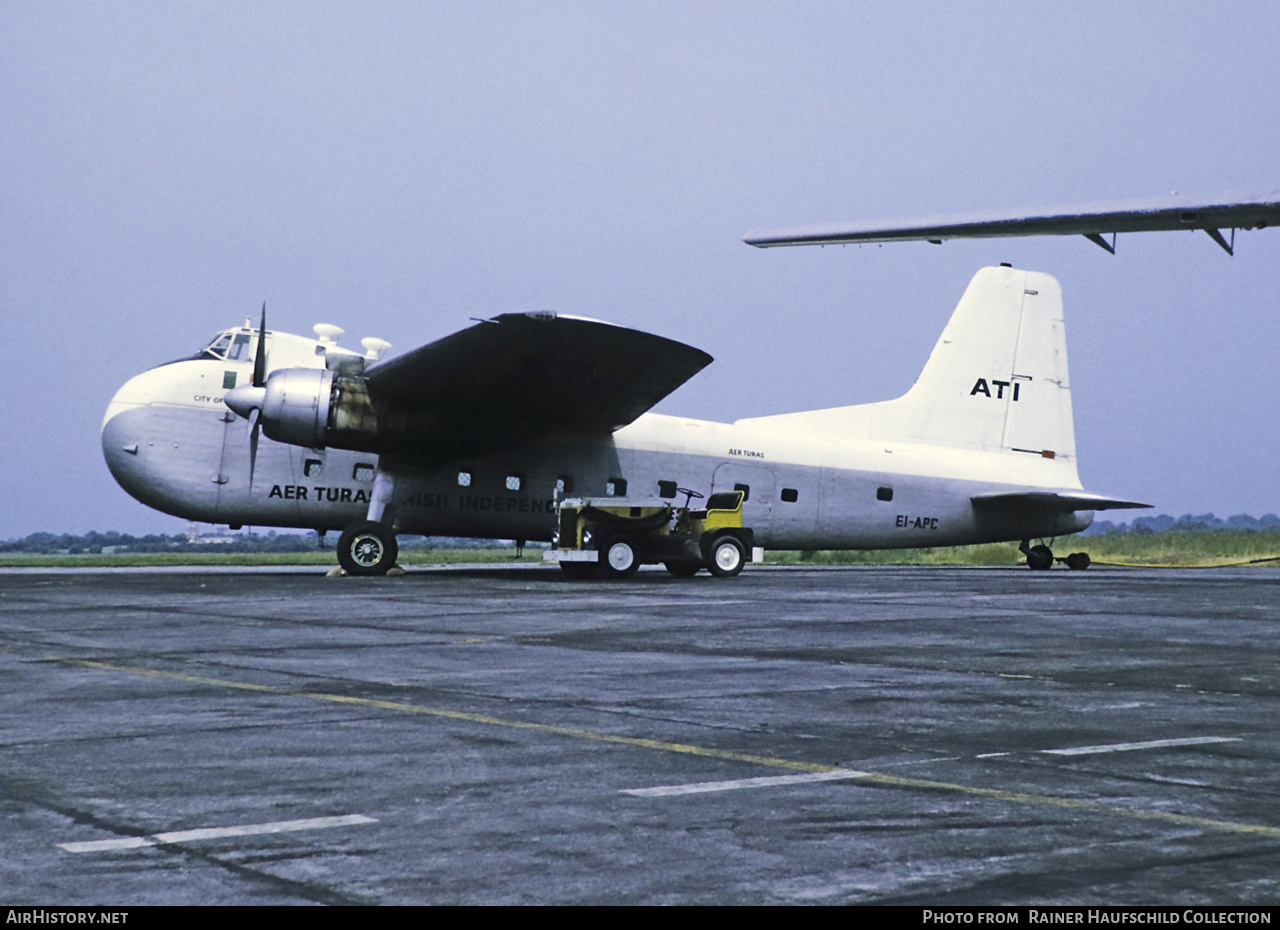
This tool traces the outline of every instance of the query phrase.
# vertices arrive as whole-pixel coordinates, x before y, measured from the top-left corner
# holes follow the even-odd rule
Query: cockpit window
[[[257,337],[257,333],[246,330],[232,330],[219,333],[206,345],[195,354],[174,360],[163,364],[173,364],[177,362],[196,360],[213,360],[221,362],[244,362],[254,360],[253,344]]]
[[[228,333],[223,333],[216,337],[205,349],[204,354],[220,359],[225,359],[227,355],[227,351],[231,344],[232,334]]]
[[[246,361],[251,360],[250,343],[254,337],[248,333],[225,332],[218,335],[211,342],[197,357],[231,361]]]
[[[251,337],[247,334],[242,333],[235,335],[229,351],[226,356],[229,361],[241,361],[248,360],[249,356],[248,348]]]

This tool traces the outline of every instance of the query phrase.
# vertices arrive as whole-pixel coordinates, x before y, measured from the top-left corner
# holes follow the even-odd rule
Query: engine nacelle
[[[270,375],[264,387],[245,385],[229,391],[223,398],[227,406],[242,417],[253,419],[255,409],[263,433],[273,441],[318,449],[334,446],[338,448],[377,452],[387,443],[380,442],[379,417],[370,398],[366,382],[361,374],[325,369],[293,368],[277,370]]]
[[[268,377],[262,402],[260,420],[264,434],[275,441],[314,448],[326,447],[334,374],[326,369],[293,368],[276,371]]]

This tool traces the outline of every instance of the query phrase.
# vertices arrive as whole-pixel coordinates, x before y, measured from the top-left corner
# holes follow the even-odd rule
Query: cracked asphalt
[[[1280,572],[1273,569],[1028,571],[929,567],[750,568],[738,579],[676,579],[648,570],[623,583],[566,581],[553,567],[423,569],[395,579],[326,578],[320,570],[0,572],[0,883],[10,904],[232,904],[605,903],[630,904],[1274,904],[1280,896]]]

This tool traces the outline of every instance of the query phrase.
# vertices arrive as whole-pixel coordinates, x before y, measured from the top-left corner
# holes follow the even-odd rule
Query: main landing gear
[[[1088,554],[1083,552],[1072,553],[1064,558],[1056,558],[1048,546],[1041,544],[1034,546],[1029,545],[1030,540],[1022,540],[1018,550],[1025,554],[1027,567],[1034,571],[1041,571],[1050,569],[1055,561],[1061,562],[1072,570],[1085,570],[1090,566],[1091,560]]]
[[[395,485],[395,474],[380,467],[375,474],[369,508],[365,520],[348,526],[341,534],[337,548],[339,565],[349,575],[365,576],[384,575],[395,566],[398,554],[398,544],[395,532],[395,509],[391,502]]]

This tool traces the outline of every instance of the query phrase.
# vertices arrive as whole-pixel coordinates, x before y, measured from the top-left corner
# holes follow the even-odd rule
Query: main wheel
[[[600,549],[599,570],[605,578],[624,578],[635,574],[641,564],[642,558],[638,542],[631,536],[623,534],[612,537]]]
[[[708,567],[713,575],[719,577],[732,577],[738,575],[742,570],[746,561],[746,550],[741,541],[732,535],[725,535],[715,539],[710,548],[710,557]]]
[[[1051,549],[1044,545],[1037,545],[1028,550],[1026,556],[1027,565],[1029,569],[1038,571],[1050,569],[1053,563],[1054,558]]]
[[[361,522],[348,527],[341,535],[337,549],[338,560],[342,568],[350,575],[383,575],[395,564],[398,553],[396,536],[381,524],[374,522]]]
[[[700,571],[702,566],[696,562],[684,561],[665,561],[664,566],[671,575],[677,578],[687,578],[692,577]]]

